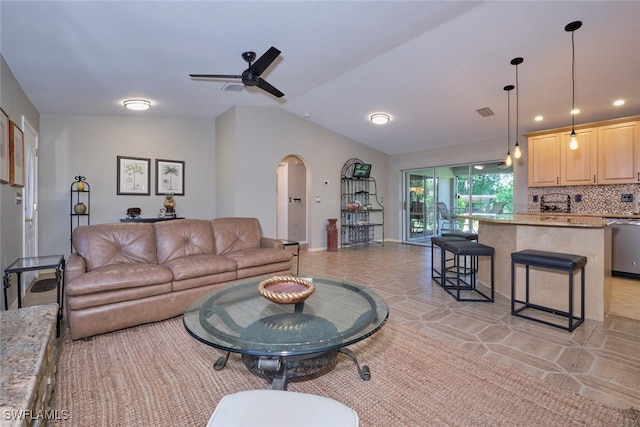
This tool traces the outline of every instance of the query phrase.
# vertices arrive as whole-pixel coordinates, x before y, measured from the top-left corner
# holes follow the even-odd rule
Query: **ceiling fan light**
[[[142,99],[128,99],[123,102],[124,107],[130,110],[139,111],[141,111],[149,109],[151,104],[150,101]]]
[[[371,122],[378,125],[382,125],[386,124],[390,121],[390,117],[388,114],[382,113],[375,113],[370,116],[370,118]]]

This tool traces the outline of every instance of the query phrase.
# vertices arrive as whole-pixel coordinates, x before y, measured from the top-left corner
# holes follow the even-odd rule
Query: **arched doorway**
[[[295,155],[288,155],[279,164],[277,170],[277,237],[281,239],[294,240],[303,243],[307,243],[307,228],[308,218],[307,211],[308,207],[307,186],[307,168],[304,161]]]

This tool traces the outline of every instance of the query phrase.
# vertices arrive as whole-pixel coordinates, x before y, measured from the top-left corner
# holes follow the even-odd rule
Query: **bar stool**
[[[442,250],[443,252],[441,268],[443,272],[442,286],[449,294],[459,301],[471,301],[494,302],[494,256],[495,250],[493,247],[476,242],[469,241],[465,239],[458,240],[450,240],[442,242]],[[477,288],[478,280],[478,257],[485,256],[490,257],[490,297]],[[451,277],[447,277],[444,263],[447,251],[453,253],[455,260],[455,280]],[[479,295],[479,297],[473,298],[463,298],[460,291],[472,291]],[[471,261],[471,267],[466,270],[466,259],[468,256]],[[465,281],[462,276],[469,275],[469,280]],[[465,257],[465,265],[461,262],[461,257]]]
[[[443,287],[442,277],[446,271],[446,262],[455,260],[454,258],[446,259],[446,255],[442,248],[443,242],[454,240],[455,241],[467,241],[463,237],[457,236],[444,236],[440,237],[431,237],[431,262],[432,268],[431,275],[432,281]],[[436,246],[440,251],[440,263],[435,262],[434,258],[434,254]],[[439,270],[435,267],[440,264],[440,268]]]
[[[534,250],[523,250],[511,254],[512,263],[511,268],[511,311],[512,315],[543,323],[552,326],[571,331],[584,322],[585,301],[585,266],[588,258],[580,255]],[[568,299],[568,312],[536,304],[530,303],[529,266],[539,267],[547,269],[564,271],[568,273],[569,280]],[[521,264],[526,266],[525,301],[516,299],[515,278],[515,264]],[[522,313],[526,309],[534,309],[569,319],[567,327],[539,318],[534,318]],[[581,270],[580,303],[580,316],[576,317],[573,313],[574,297],[574,275],[577,269]],[[524,305],[516,309],[516,303]]]
[[[455,230],[449,232],[441,234],[441,237],[460,237],[470,241],[477,241],[478,239],[478,234],[476,233],[467,232]]]

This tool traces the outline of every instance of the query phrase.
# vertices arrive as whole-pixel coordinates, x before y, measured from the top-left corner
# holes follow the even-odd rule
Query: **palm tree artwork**
[[[136,182],[137,175],[144,175],[145,169],[143,163],[135,162],[131,162],[126,164],[125,171],[128,177],[127,182],[131,189],[138,190],[142,189],[140,184]]]
[[[177,177],[180,173],[179,168],[178,166],[164,165],[163,164],[162,171],[162,175],[168,177],[168,181],[169,185],[167,189],[166,190],[170,191],[174,191],[172,177],[175,176]]]

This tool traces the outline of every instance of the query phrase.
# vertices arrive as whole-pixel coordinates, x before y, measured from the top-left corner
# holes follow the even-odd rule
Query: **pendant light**
[[[514,150],[514,156],[516,159],[520,159],[522,155],[518,140],[519,136],[519,90],[518,69],[518,65],[523,62],[523,57],[517,57],[511,60],[511,64],[515,65],[516,75],[516,86],[515,84],[516,92],[516,140]]]
[[[507,166],[511,166],[512,164],[512,160],[509,147],[510,147],[510,91],[514,89],[514,85],[508,85],[504,87],[504,90],[507,91],[508,103],[508,115],[507,138],[507,156],[505,160],[505,165]]]
[[[572,131],[570,135],[571,139],[570,138],[569,148],[572,150],[577,150],[579,145],[578,144],[577,138],[574,127],[575,127],[575,115],[577,112],[575,109],[575,53],[574,32],[583,26],[581,21],[575,21],[570,23],[565,26],[565,31],[571,32],[572,48],[572,108],[571,112],[572,118]]]

